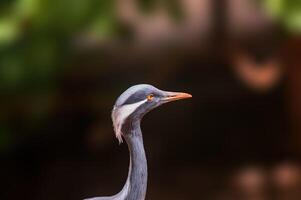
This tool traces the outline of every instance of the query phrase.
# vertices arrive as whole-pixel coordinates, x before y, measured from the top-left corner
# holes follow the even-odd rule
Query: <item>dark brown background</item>
[[[55,76],[51,77],[52,87],[46,86],[46,78],[30,78],[29,83],[16,85],[16,90],[3,90],[1,101],[1,123],[12,139],[9,144],[1,148],[1,199],[35,199],[39,200],[80,199],[87,197],[114,194],[120,190],[126,178],[128,167],[128,152],[125,144],[119,145],[114,136],[110,115],[115,100],[123,91],[134,84],[147,83],[165,90],[189,92],[193,95],[192,99],[165,105],[149,113],[143,121],[142,127],[149,168],[149,183],[147,199],[257,199],[276,199],[291,200],[300,198],[301,176],[299,165],[300,156],[301,76],[300,66],[301,44],[299,34],[291,35],[285,32],[282,26],[268,17],[250,1],[233,1],[191,1],[183,6],[190,15],[179,25],[164,21],[166,16],[158,14],[158,20],[137,22],[122,12],[130,3],[121,6],[118,21],[121,34],[104,40],[87,37],[76,33],[62,37],[54,35],[48,37],[53,38],[58,46],[58,52],[64,52],[57,61],[62,68],[56,69]],[[17,42],[11,52],[16,52],[31,44]],[[30,39],[34,31],[25,31]],[[199,6],[199,12],[194,12],[193,8]]]

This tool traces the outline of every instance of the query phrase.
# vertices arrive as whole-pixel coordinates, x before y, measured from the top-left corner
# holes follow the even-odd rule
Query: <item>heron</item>
[[[142,134],[140,124],[144,115],[153,109],[163,104],[173,101],[193,97],[190,94],[181,92],[172,92],[160,90],[153,86],[148,84],[139,84],[131,87],[121,94],[116,101],[112,111],[112,117],[113,125],[116,137],[121,144],[125,139],[129,150],[130,158],[128,176],[124,185],[120,192],[113,196],[97,197],[85,199],[86,200],[144,200],[146,195],[147,185],[147,161],[145,153]]]

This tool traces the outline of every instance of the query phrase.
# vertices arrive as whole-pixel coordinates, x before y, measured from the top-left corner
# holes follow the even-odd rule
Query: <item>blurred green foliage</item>
[[[68,58],[71,39],[77,34],[84,32],[92,34],[99,37],[107,37],[114,32],[114,19],[112,9],[113,1],[86,0],[88,1],[76,0],[17,0],[13,1],[4,1],[0,4],[1,8],[0,21],[0,87],[2,94],[12,92],[16,94],[24,90],[27,85],[31,88],[38,83],[43,82],[42,84],[51,84],[51,79],[57,69],[65,68],[64,58]]]
[[[0,90],[1,94],[0,105],[0,151],[8,148],[9,141],[13,141],[11,132],[10,122],[14,115],[18,115],[19,110],[22,110],[27,128],[47,114],[47,108],[50,104],[49,101],[55,93],[57,80],[62,73],[68,68],[73,57],[72,50],[74,46],[72,43],[75,37],[82,34],[91,34],[95,37],[102,38],[108,38],[116,33],[116,21],[113,14],[114,1],[96,0],[2,0],[0,3]]]
[[[290,32],[295,33],[300,33],[301,31],[301,1],[299,0],[264,0],[264,4],[270,14],[282,23]]]

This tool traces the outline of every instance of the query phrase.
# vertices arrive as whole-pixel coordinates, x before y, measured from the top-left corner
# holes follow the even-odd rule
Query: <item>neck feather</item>
[[[142,133],[140,127],[140,120],[136,123],[131,124],[124,135],[126,141],[129,149],[130,156],[130,160],[128,176],[127,180],[121,194],[126,200],[143,200],[145,199],[147,184],[147,162],[143,142]]]

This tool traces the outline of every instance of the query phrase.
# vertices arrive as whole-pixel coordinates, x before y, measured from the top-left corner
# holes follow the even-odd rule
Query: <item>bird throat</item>
[[[119,141],[119,143],[122,143],[122,135],[124,135],[123,127],[127,120],[128,121],[129,121],[128,118],[140,105],[144,104],[147,100],[141,100],[143,101],[136,102],[136,103],[124,105],[118,108],[114,107],[112,113],[112,117],[113,125],[116,136]]]
[[[129,150],[130,156],[130,160],[128,176],[126,183],[123,189],[125,197],[124,199],[129,200],[143,200],[145,199],[147,184],[147,162],[143,143],[143,139],[140,127],[140,123],[134,123],[128,131],[129,131],[129,134],[125,134],[124,137],[127,143]]]

